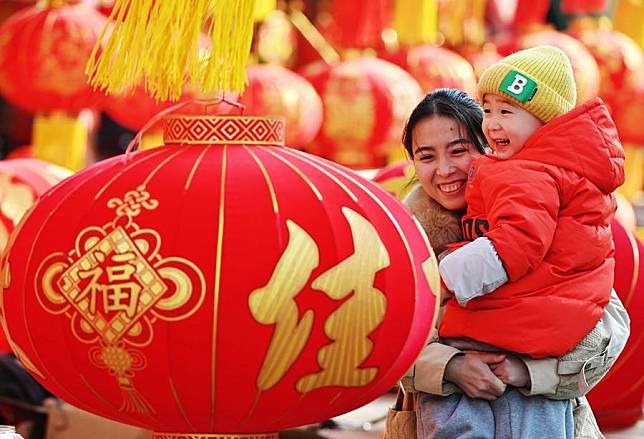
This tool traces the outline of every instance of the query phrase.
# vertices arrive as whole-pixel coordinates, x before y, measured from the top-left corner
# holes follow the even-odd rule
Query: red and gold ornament
[[[245,114],[263,116],[278,116],[284,118],[286,122],[286,143],[294,147],[301,148],[306,146],[317,134],[322,124],[322,102],[314,87],[303,77],[283,67],[276,65],[265,64],[265,65],[248,66],[248,76],[249,82],[246,89],[239,102],[246,106]]]
[[[419,84],[424,93],[428,93],[436,89],[444,87],[462,89],[472,96],[476,96],[476,77],[471,64],[459,54],[448,49],[427,44],[413,47],[405,48],[394,54],[384,54],[384,58],[396,64],[408,72]]]
[[[3,23],[0,29],[0,93],[13,104],[31,112],[63,110],[74,113],[88,107],[94,107],[100,102],[101,94],[94,91],[87,81],[85,66],[105,22],[105,18],[94,7],[81,3],[76,5],[46,6],[35,6],[22,10]]]
[[[373,168],[383,166],[394,149],[400,148],[400,137],[406,118],[422,97],[422,92],[418,84],[409,74],[396,65],[380,59],[372,58],[361,58],[343,62],[327,68],[317,70],[313,76],[306,76],[321,96],[323,104],[324,120],[317,137],[308,150],[316,154],[344,165],[359,168]]]
[[[607,29],[589,29],[580,32],[577,37],[584,44],[595,59],[599,67],[600,81],[599,95],[611,106],[614,112],[618,112],[619,100],[629,99],[631,91],[640,86],[644,76],[644,59],[641,48],[631,38],[620,32]]]
[[[613,221],[612,228],[615,245],[615,276],[614,287],[630,317],[630,336],[621,354],[606,375],[590,392],[588,396],[599,425],[603,429],[623,428],[635,424],[642,417],[642,402],[644,395],[644,377],[641,372],[644,359],[644,246],[640,240],[629,232],[617,221]]]
[[[153,438],[236,437],[276,439],[270,432],[323,420],[360,406],[384,393],[405,373],[427,341],[437,300],[431,290],[438,291],[437,265],[427,241],[409,212],[379,187],[338,165],[283,146],[284,122],[266,118],[223,116],[172,116],[165,131],[165,147],[103,160],[54,187],[34,208],[12,238],[11,249],[2,261],[2,320],[16,354],[32,374],[56,395],[79,407],[109,418],[155,430]]]

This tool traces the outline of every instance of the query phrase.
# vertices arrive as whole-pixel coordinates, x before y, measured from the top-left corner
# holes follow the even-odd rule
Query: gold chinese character
[[[300,354],[310,336],[313,320],[313,310],[307,310],[298,324],[298,309],[294,299],[304,287],[312,272],[319,264],[319,252],[316,243],[305,231],[292,221],[288,220],[289,241],[267,285],[252,292],[249,297],[249,306],[252,314],[257,321],[263,324],[274,324],[275,328],[262,368],[257,379],[257,387],[261,390],[270,389],[281,379]]]
[[[377,373],[377,368],[360,368],[361,363],[371,354],[374,345],[367,336],[383,322],[386,308],[386,299],[383,293],[373,286],[376,273],[389,265],[389,256],[375,229],[364,217],[345,207],[343,211],[351,229],[354,245],[354,254],[317,277],[312,284],[314,288],[322,291],[333,300],[347,300],[328,317],[324,325],[325,334],[333,341],[318,351],[318,361],[322,371],[302,377],[297,384],[297,390],[304,393],[324,386],[362,386],[374,379]],[[319,262],[319,249],[312,237],[290,219],[287,223],[289,234],[289,241],[267,285],[253,291],[249,297],[249,304],[252,315],[259,323],[276,325],[273,336],[257,380],[258,389],[267,390],[279,382],[300,355],[311,334],[313,319],[313,310],[308,310],[298,322],[298,310],[295,299],[304,287]]]
[[[340,300],[352,295],[346,302],[328,317],[324,325],[324,332],[333,341],[320,349],[317,359],[323,371],[302,377],[297,384],[298,391],[305,393],[326,386],[362,386],[374,379],[378,371],[376,367],[360,368],[361,363],[370,355],[374,344],[367,336],[383,322],[386,309],[386,298],[382,292],[373,286],[376,273],[390,264],[389,255],[373,225],[357,213],[347,208],[343,208],[343,212],[350,225],[354,246],[354,254],[317,277],[311,287],[324,291],[331,299]]]
[[[89,314],[96,315],[97,296],[101,295],[104,312],[125,311],[129,318],[134,316],[138,305],[139,297],[142,287],[136,282],[131,279],[136,270],[134,265],[136,256],[133,252],[111,255],[111,262],[118,264],[106,267],[108,284],[98,282],[104,272],[102,268],[97,266],[90,270],[81,270],[78,274],[81,279],[91,279],[75,300],[76,303],[82,303],[89,295]],[[105,256],[99,252],[95,252],[96,261],[103,261]]]

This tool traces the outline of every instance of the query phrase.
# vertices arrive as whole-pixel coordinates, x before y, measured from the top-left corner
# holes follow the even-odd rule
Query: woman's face
[[[412,136],[413,160],[417,176],[423,188],[428,195],[448,210],[461,210],[466,207],[465,192],[469,169],[474,158],[481,155],[466,135],[466,131],[454,119],[444,116],[436,115],[421,120],[413,127]]]

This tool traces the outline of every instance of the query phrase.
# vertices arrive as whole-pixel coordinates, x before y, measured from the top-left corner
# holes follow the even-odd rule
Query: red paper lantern
[[[606,375],[588,395],[599,425],[604,429],[623,428],[636,423],[642,417],[642,400],[644,393],[644,379],[642,373],[644,357],[644,244],[617,222],[613,221],[612,228],[615,245],[615,276],[614,287],[629,314],[631,320],[630,337],[620,356]]]
[[[105,17],[92,7],[81,3],[75,6],[45,7],[37,6],[26,9],[13,16],[0,26],[0,93],[13,104],[32,112],[41,111],[65,110],[75,112],[87,107],[92,107],[98,104],[101,94],[93,90],[87,83],[85,72],[85,66],[105,22]]]
[[[0,254],[4,253],[10,234],[26,212],[45,191],[73,173],[58,166],[34,159],[0,160]],[[0,331],[0,352],[12,352],[2,331]]]
[[[400,147],[400,137],[406,118],[422,97],[422,92],[417,82],[406,72],[399,67],[386,61],[374,58],[362,58],[348,61],[320,70],[316,70],[313,76],[307,77],[322,98],[324,115],[323,124],[314,143],[307,150],[342,164],[358,168],[371,168],[383,166],[392,150]]]
[[[477,88],[477,83],[473,67],[467,60],[457,53],[447,49],[430,45],[422,45],[403,49],[395,54],[383,55],[384,58],[398,65],[408,72],[419,84],[424,93],[428,93],[436,89],[444,87],[462,89],[472,96],[476,96]]]
[[[644,77],[644,60],[641,49],[631,38],[620,32],[603,29],[589,29],[579,33],[578,38],[588,49],[595,59],[599,67],[600,79],[599,95],[611,106],[614,112],[619,112],[617,100],[621,97],[629,97],[630,92],[640,85]]]
[[[644,129],[642,129],[642,121],[644,121],[644,83],[640,86],[631,88],[628,92],[621,92],[613,96],[612,102],[613,104],[612,115],[618,130],[621,139],[624,144],[630,143],[636,145],[644,146]]]
[[[360,406],[385,392],[404,374],[426,342],[436,302],[426,279],[436,288],[436,261],[422,232],[406,209],[379,187],[344,168],[299,151],[282,147],[284,123],[267,118],[199,116],[176,116],[169,119],[164,147],[102,161],[76,174],[47,193],[14,234],[11,249],[3,262],[3,316],[15,352],[31,373],[56,395],[79,407],[113,419],[155,430],[154,438],[192,438],[216,432],[255,438],[277,438],[268,432],[323,420]]]
[[[286,144],[299,148],[307,145],[317,134],[322,124],[322,102],[314,87],[303,77],[283,67],[276,65],[257,65],[248,67],[248,85],[244,93],[240,98],[240,103],[246,106],[245,114],[254,115],[278,116],[284,118],[286,122]]]
[[[594,97],[598,94],[600,83],[600,76],[598,66],[593,57],[583,44],[573,37],[563,33],[552,30],[547,30],[538,32],[526,34],[520,37],[519,43],[520,48],[524,49],[542,45],[549,45],[554,46],[562,50],[570,59],[572,66],[575,80],[577,87],[577,104],[581,104]]]

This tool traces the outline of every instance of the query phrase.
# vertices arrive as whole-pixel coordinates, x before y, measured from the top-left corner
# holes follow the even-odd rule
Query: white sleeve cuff
[[[491,240],[485,237],[481,237],[446,256],[439,264],[439,270],[444,283],[454,294],[458,302],[463,305],[472,299],[490,293],[508,281],[508,277],[503,265]]]
[[[621,353],[630,335],[630,319],[626,310],[617,295],[614,288],[611,293],[611,297],[609,303],[605,309],[602,319],[611,335],[609,344],[607,348],[609,358],[615,358]]]

